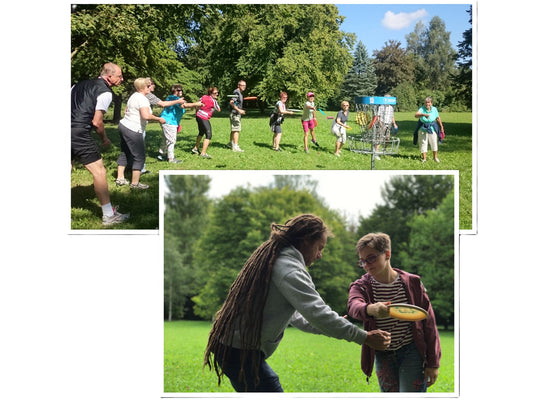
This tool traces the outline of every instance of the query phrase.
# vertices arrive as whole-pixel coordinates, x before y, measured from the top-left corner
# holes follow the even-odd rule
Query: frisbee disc
[[[243,100],[255,100],[259,98],[256,96],[250,96],[248,97],[244,97]]]
[[[347,126],[346,129],[347,130],[352,130],[352,127],[351,126]]]
[[[314,128],[317,127],[318,123],[317,119],[313,119],[314,123],[312,124],[314,124]]]
[[[374,116],[371,122],[368,126],[368,129],[371,129],[377,120],[378,118],[378,116]]]
[[[297,112],[302,112],[302,110],[298,109],[287,109],[288,111]]]
[[[234,94],[230,95],[227,95],[227,97],[234,98],[238,98],[238,95]]]
[[[332,116],[328,116],[325,118],[330,119],[334,119],[334,117]]]
[[[391,317],[399,320],[412,321],[418,321],[427,318],[428,314],[425,310],[417,306],[408,304],[390,304],[389,307],[389,313]]]

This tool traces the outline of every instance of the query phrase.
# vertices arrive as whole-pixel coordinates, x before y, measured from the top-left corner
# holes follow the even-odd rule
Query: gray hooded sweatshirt
[[[261,350],[267,358],[273,354],[283,337],[285,328],[290,325],[303,331],[315,334],[320,334],[357,343],[362,345],[367,337],[367,332],[354,325],[334,311],[326,304],[316,290],[311,277],[306,268],[303,256],[295,247],[290,246],[282,250],[274,265],[269,291],[263,315],[263,324],[261,338]],[[232,347],[241,348],[240,333],[235,331]]]

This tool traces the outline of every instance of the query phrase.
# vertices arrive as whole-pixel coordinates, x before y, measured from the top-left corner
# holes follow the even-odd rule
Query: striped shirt
[[[412,322],[398,320],[390,317],[385,318],[376,318],[377,328],[389,332],[391,335],[391,343],[387,351],[392,351],[397,350],[403,346],[413,341],[412,334]],[[406,303],[408,302],[408,298],[400,278],[398,274],[396,279],[391,283],[387,284],[380,283],[372,278],[372,285],[373,295],[375,302]]]

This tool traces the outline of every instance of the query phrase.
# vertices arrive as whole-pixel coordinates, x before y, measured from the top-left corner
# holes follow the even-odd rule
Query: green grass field
[[[323,336],[308,334],[293,328],[288,328],[279,347],[268,361],[270,365],[279,376],[285,392],[304,392],[308,393],[341,392],[361,393],[368,392],[380,392],[375,375],[371,376],[369,386],[360,368],[360,345]],[[207,369],[203,370],[203,358],[209,332],[211,326],[210,322],[188,321],[175,321],[173,322],[164,322],[164,392],[169,393],[204,392],[234,392],[228,380],[224,380],[221,387],[217,387],[217,377],[214,372]],[[440,333],[442,350],[441,366],[438,381],[427,391],[435,393],[455,393],[454,374],[455,370],[454,331],[444,331]]]
[[[281,144],[282,152],[273,152],[272,147],[272,134],[269,128],[267,111],[263,114],[256,110],[249,110],[242,120],[242,132],[239,140],[243,153],[233,152],[225,146],[229,142],[230,126],[227,111],[215,114],[212,120],[213,138],[207,153],[212,156],[212,160],[202,159],[191,153],[198,132],[193,112],[188,110],[182,121],[182,131],[178,136],[174,157],[185,161],[181,164],[173,165],[156,159],[161,136],[160,124],[148,124],[146,139],[147,158],[146,165],[151,174],[143,175],[140,181],[151,186],[146,191],[132,191],[127,187],[116,187],[115,182],[117,171],[116,159],[120,153],[120,142],[117,125],[106,124],[107,133],[113,144],[110,148],[103,150],[103,158],[107,171],[112,203],[120,205],[122,211],[130,212],[132,217],[128,222],[112,227],[116,229],[158,229],[158,171],[171,169],[192,170],[369,170],[371,166],[371,156],[351,152],[346,145],[340,158],[334,156],[335,137],[330,133],[331,121],[320,115],[316,133],[320,148],[311,145],[309,154],[304,153],[303,134],[299,115],[287,117],[284,123]],[[446,140],[439,148],[440,164],[430,160],[425,164],[421,163],[418,147],[411,143],[415,122],[414,113],[397,113],[396,118],[399,128],[400,147],[398,155],[386,156],[375,162],[375,170],[459,170],[460,196],[459,227],[466,230],[472,230],[472,113],[441,113],[446,132]],[[101,229],[101,213],[93,188],[91,175],[80,164],[75,164],[71,176],[71,229]],[[350,121],[354,121],[354,113],[350,113]],[[334,116],[336,112],[327,112],[328,115]],[[354,124],[354,132],[358,127]]]

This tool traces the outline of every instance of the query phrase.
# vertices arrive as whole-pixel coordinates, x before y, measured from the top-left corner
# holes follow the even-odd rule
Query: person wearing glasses
[[[185,108],[200,107],[204,106],[201,102],[191,103],[182,102],[169,106],[165,107],[160,116],[165,119],[165,123],[161,125],[162,129],[162,137],[157,158],[157,159],[162,161],[165,160],[165,153],[167,153],[167,159],[169,163],[181,163],[182,160],[175,159],[174,150],[177,138],[177,134],[180,122],[185,112]],[[170,94],[165,100],[171,102],[173,101],[184,100],[183,89],[180,84],[176,84],[171,87]]]
[[[197,137],[195,145],[191,152],[198,155],[202,158],[211,159],[211,156],[207,154],[207,149],[210,143],[212,136],[212,130],[210,120],[214,111],[220,112],[221,110],[217,100],[219,93],[217,87],[210,87],[207,92],[207,94],[201,97],[200,102],[204,105],[198,109],[196,115],[196,119],[198,126],[199,133]],[[201,140],[203,140],[202,150],[199,152]]]
[[[437,381],[441,352],[440,341],[433,308],[419,276],[391,267],[391,241],[389,235],[382,233],[369,233],[357,242],[356,249],[359,259],[358,263],[366,272],[362,277],[351,284],[348,299],[348,316],[363,322],[365,330],[381,329],[391,333],[391,344],[385,351],[376,351],[364,345],[361,351],[361,368],[369,379],[372,373],[374,364],[381,392],[426,392],[427,388]],[[401,321],[389,317],[388,304],[403,303],[419,306],[428,312],[428,316],[425,320],[414,322]]]
[[[229,105],[231,109],[230,114],[230,123],[231,127],[230,140],[228,146],[235,152],[243,152],[239,145],[239,136],[241,129],[241,116],[247,114],[243,107],[243,96],[242,92],[246,90],[246,82],[243,80],[239,80],[237,88],[233,92],[233,98],[229,101]]]

